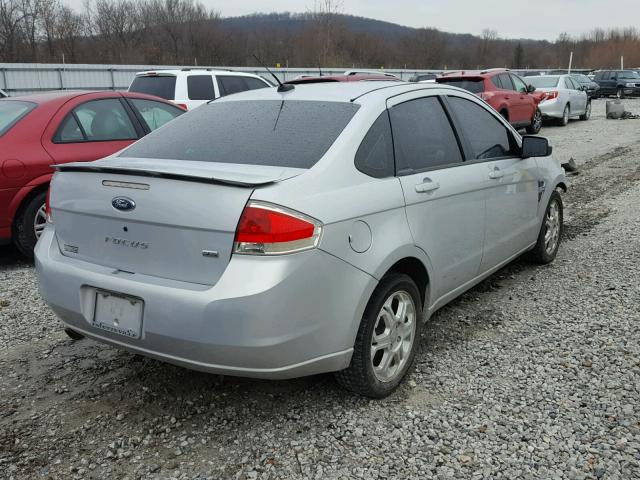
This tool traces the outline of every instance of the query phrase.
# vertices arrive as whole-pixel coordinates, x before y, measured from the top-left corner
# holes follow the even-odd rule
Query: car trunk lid
[[[215,284],[224,271],[231,257],[235,232],[241,214],[254,189],[298,175],[305,170],[275,167],[217,164],[179,161],[180,167],[170,161],[126,159],[126,165],[121,160],[109,158],[98,162],[59,165],[52,186],[50,201],[57,239],[63,255],[126,272],[207,285]]]

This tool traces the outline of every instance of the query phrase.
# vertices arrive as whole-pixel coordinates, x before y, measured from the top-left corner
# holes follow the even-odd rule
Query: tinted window
[[[500,78],[500,83],[502,84],[502,88],[508,90],[514,90],[514,87],[510,77],[508,74],[504,73],[497,76]]]
[[[523,80],[520,79],[520,78],[515,75],[510,75],[510,77],[513,83],[515,88],[514,89],[518,92],[523,93],[527,92],[527,88],[526,85]]]
[[[63,121],[54,139],[57,142],[100,141],[132,140],[138,137],[132,122],[119,99],[106,99],[86,102],[75,108]],[[79,128],[82,135],[78,137],[77,128]]]
[[[154,158],[226,163],[264,165],[303,168],[310,168],[323,156],[358,110],[358,106],[352,103],[315,101],[218,101],[200,107],[176,119],[167,127],[148,135],[121,153],[122,157]]]
[[[618,78],[628,79],[632,79],[635,80],[640,79],[640,77],[637,72],[633,71],[620,71],[622,72],[618,72]]]
[[[150,131],[152,131],[172,120],[183,113],[184,111],[176,107],[155,101],[142,99],[129,99],[133,106],[140,114]]]
[[[221,96],[224,96],[249,90],[247,83],[245,81],[245,77],[235,76],[225,76],[217,75],[216,78],[217,78]]]
[[[27,114],[37,106],[35,103],[22,101],[4,100],[0,104],[0,137],[4,134]]]
[[[547,77],[542,76],[538,77],[529,77],[529,83],[537,88],[553,88],[557,86],[559,81],[559,77]]]
[[[169,100],[175,99],[175,92],[176,76],[140,76],[135,78],[128,91],[149,94]]]
[[[492,83],[496,88],[503,89],[502,83],[498,75],[491,77],[491,81]]]
[[[187,77],[188,97],[192,100],[211,100],[215,98],[213,79],[211,75],[191,75]]]
[[[263,81],[256,78],[249,77],[245,77],[244,80],[246,84],[248,89],[251,90],[264,88],[268,88],[269,86]]]
[[[386,111],[379,116],[370,129],[363,140],[357,152],[355,159],[355,165],[358,170],[373,177],[382,178],[394,175],[394,168],[393,145],[388,112]]]
[[[467,139],[470,145],[474,159],[488,159],[516,155],[518,150],[513,138],[504,125],[488,111],[484,108],[469,100],[457,97],[449,97],[449,102],[462,131],[462,133]]]
[[[484,81],[481,79],[448,79],[446,78],[437,80],[441,83],[446,83],[446,84],[464,89],[472,93],[480,93],[484,91]]]
[[[438,99],[433,97],[409,101],[390,108],[390,116],[393,134],[397,172],[399,175],[408,174],[430,168],[462,162],[461,152],[449,121]]]

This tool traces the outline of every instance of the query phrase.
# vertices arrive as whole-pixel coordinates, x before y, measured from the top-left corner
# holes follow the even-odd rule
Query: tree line
[[[593,31],[576,38],[562,33],[555,41],[501,39],[496,31],[486,29],[478,36],[453,34],[430,28],[413,28],[394,26],[381,30],[373,25],[383,23],[344,15],[339,0],[314,0],[306,13],[255,15],[233,19],[222,18],[218,12],[207,8],[198,0],[87,0],[81,10],[75,10],[60,0],[0,0],[0,62],[151,64],[255,66],[254,54],[270,65],[309,67],[348,67],[430,69],[469,69],[495,67],[524,68],[566,68],[572,51],[574,68],[602,68],[618,66],[622,55],[627,66],[640,66],[640,33],[634,28]]]

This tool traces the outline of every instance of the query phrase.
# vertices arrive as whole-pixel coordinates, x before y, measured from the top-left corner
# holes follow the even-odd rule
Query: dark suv
[[[516,128],[526,128],[528,134],[536,134],[540,131],[542,124],[542,115],[538,107],[544,93],[535,92],[535,88],[528,84],[519,76],[505,69],[492,69],[483,71],[466,71],[446,74],[437,78],[435,82],[459,87],[474,93],[484,100],[496,110]]]
[[[602,70],[595,73],[594,82],[600,86],[599,95],[604,96],[615,95],[619,98],[623,98],[626,96],[640,96],[640,75],[636,72],[632,70]]]

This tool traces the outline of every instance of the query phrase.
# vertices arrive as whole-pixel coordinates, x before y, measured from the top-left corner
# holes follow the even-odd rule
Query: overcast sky
[[[561,32],[577,35],[597,28],[624,27],[637,24],[640,17],[640,0],[618,0],[614,3],[602,0],[409,0],[342,0],[343,13],[373,18],[415,27],[435,27],[443,31],[478,34],[485,28],[496,30],[502,38],[527,38],[555,40]],[[313,6],[313,0],[200,0],[205,5],[220,12],[222,16],[236,16],[259,12],[306,12]],[[65,0],[72,5],[80,8],[85,0]]]

